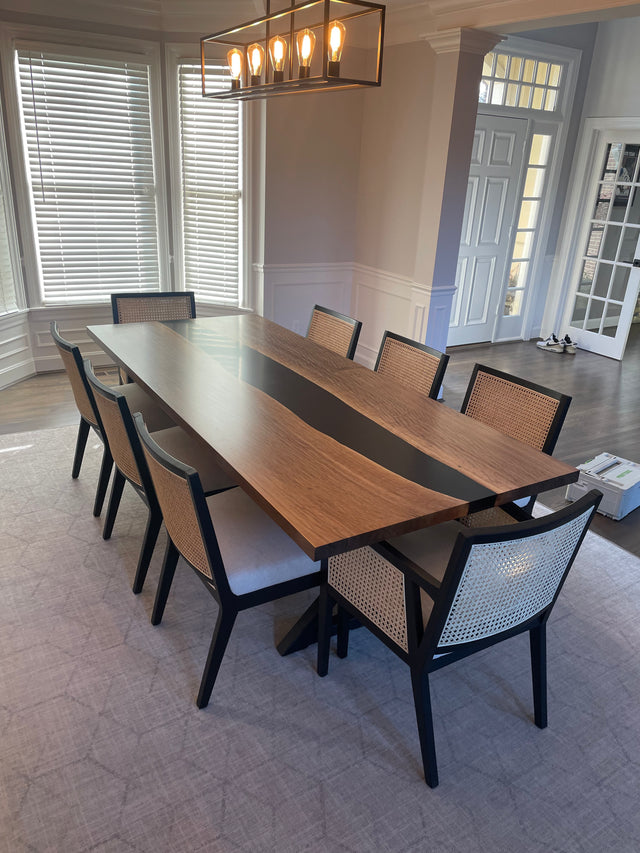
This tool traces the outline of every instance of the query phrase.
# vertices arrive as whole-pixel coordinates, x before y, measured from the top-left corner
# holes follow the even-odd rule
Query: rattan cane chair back
[[[569,566],[593,514],[592,503],[579,515],[551,528],[546,518],[525,523],[543,530],[537,534],[528,530],[523,534],[522,525],[511,526],[505,538],[499,537],[494,541],[489,534],[487,541],[478,541],[471,545],[454,592],[449,601],[445,623],[438,641],[438,652],[450,647],[485,639],[516,628],[550,606],[556,598]]]
[[[164,321],[196,318],[195,296],[193,291],[176,291],[170,292],[115,293],[111,295],[111,300],[114,323],[122,323]]]
[[[350,359],[354,357],[361,328],[361,322],[327,308],[316,305],[313,309],[307,336],[311,340],[338,354]]]
[[[571,397],[486,366],[476,364],[461,409],[462,413],[493,427],[501,432],[544,452],[551,453],[555,445],[569,405]]]
[[[128,480],[140,488],[144,488],[143,481],[131,442],[132,421],[129,432],[125,423],[125,418],[131,418],[127,403],[122,394],[115,388],[109,388],[96,380],[93,372],[87,371],[88,376],[109,443],[113,458],[116,465]]]
[[[449,356],[423,344],[385,330],[374,370],[397,380],[402,385],[422,392],[431,398],[436,399],[443,380]]]
[[[204,505],[204,495],[198,474],[191,468],[178,465],[176,460],[164,456],[157,445],[149,440],[149,434],[138,427],[143,450],[155,488],[167,531],[175,546],[188,562],[209,580],[213,580],[213,574],[202,532],[203,525],[207,530],[212,526],[207,514],[198,513],[194,500],[194,493],[199,496],[201,505]]]
[[[99,420],[92,392],[88,384],[84,369],[83,360],[78,346],[73,345],[60,336],[56,322],[51,322],[50,327],[51,334],[62,361],[69,380],[76,405],[82,417],[93,426],[99,428]]]

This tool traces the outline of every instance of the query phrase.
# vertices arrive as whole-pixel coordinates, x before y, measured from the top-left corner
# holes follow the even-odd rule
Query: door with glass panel
[[[622,358],[636,307],[640,280],[640,132],[601,142],[597,157],[592,191],[588,200],[586,234],[580,247],[581,253],[576,268],[576,290],[570,302],[567,318],[570,336],[576,339],[580,347],[616,359]]]

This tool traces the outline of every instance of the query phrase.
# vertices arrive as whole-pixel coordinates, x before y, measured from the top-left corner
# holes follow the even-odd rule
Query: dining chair
[[[422,392],[432,399],[437,399],[449,358],[449,356],[428,346],[389,331],[385,331],[374,368],[376,372],[391,376],[403,385]]]
[[[166,452],[149,433],[141,415],[136,414],[134,419],[162,511],[169,538],[151,618],[152,624],[157,625],[161,622],[179,556],[183,557],[218,603],[217,618],[196,702],[200,709],[208,704],[237,614],[241,611],[319,585],[321,578],[321,568],[306,556],[287,534],[240,488],[206,497],[201,474],[196,468]]]
[[[552,454],[572,398],[556,391],[484,365],[475,364],[461,408],[461,412],[545,453]],[[485,526],[489,524],[510,523],[514,516],[518,519],[530,517],[537,495],[509,504],[502,508],[496,507],[471,514],[460,520],[468,526]]]
[[[307,334],[307,338],[353,361],[361,329],[362,323],[348,316],[316,304],[313,309]]]
[[[191,291],[140,291],[136,292],[115,293],[111,294],[111,301],[113,320],[114,324],[140,322],[165,321],[187,319],[192,319],[196,317],[195,293]],[[131,380],[125,371],[120,368],[118,370],[121,384],[128,384]]]
[[[321,587],[317,670],[320,677],[328,673],[331,612],[336,601],[342,614],[353,615],[409,665],[425,780],[430,787],[437,787],[438,779],[429,676],[437,670],[520,633],[529,632],[535,724],[541,729],[547,727],[546,623],[602,496],[594,490],[561,511],[514,525],[468,530],[451,521],[382,543],[329,558],[327,579]],[[347,653],[347,637],[338,635],[338,654],[343,658]]]
[[[95,399],[116,468],[103,529],[103,538],[107,541],[111,536],[120,504],[125,483],[129,482],[148,509],[148,517],[132,588],[134,593],[139,593],[142,589],[162,522],[162,515],[133,420],[133,413],[141,412],[158,443],[169,451],[179,453],[192,464],[197,464],[201,467],[208,494],[230,488],[236,484],[217,465],[211,456],[204,451],[182,428],[177,426],[161,409],[146,412],[137,405],[133,405],[127,389],[137,386],[128,385],[108,386],[97,379],[89,361],[85,359],[85,372]]]
[[[56,321],[51,321],[50,332],[64,366],[80,416],[80,420],[72,468],[72,479],[78,479],[89,433],[92,428],[103,445],[103,453],[93,509],[94,516],[99,516],[102,509],[113,464],[112,458],[92,391],[85,373],[83,359],[78,346],[72,344],[61,336]]]
[[[111,294],[111,301],[114,324],[121,323],[163,321],[196,318],[195,295],[193,291],[173,291],[167,292],[152,291],[148,292],[132,292]]]

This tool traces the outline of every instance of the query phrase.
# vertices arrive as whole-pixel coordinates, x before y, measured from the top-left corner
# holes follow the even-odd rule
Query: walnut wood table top
[[[258,316],[256,314],[180,321],[89,326],[89,334],[194,437],[213,452],[220,463],[311,558],[317,559],[454,518],[476,510],[561,486],[577,479],[577,470],[424,396]]]

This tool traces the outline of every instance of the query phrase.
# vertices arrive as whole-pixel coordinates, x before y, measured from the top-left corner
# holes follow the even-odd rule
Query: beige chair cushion
[[[217,464],[212,452],[208,451],[193,439],[180,426],[174,426],[170,428],[152,432],[153,438],[164,451],[178,460],[192,467],[198,471],[204,491],[208,493],[237,485]]]
[[[284,531],[261,510],[255,502],[239,487],[207,498],[208,504],[231,590],[238,595],[264,588],[281,582],[308,575],[319,570],[319,564],[310,560]]]
[[[171,418],[144,390],[134,383],[130,383],[122,385],[118,385],[117,390],[122,392],[126,398],[129,409],[132,415],[137,412],[141,412],[149,433],[175,426],[175,422]]]

